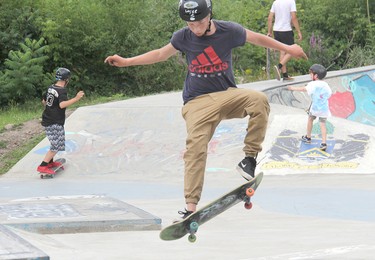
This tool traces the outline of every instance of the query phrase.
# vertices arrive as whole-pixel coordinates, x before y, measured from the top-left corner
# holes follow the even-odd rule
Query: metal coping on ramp
[[[7,228],[1,225],[0,226],[0,259],[7,260],[19,260],[23,259],[44,260],[48,260],[51,258],[43,252],[32,245],[17,235],[12,232]]]
[[[72,196],[50,197],[41,197],[15,200],[0,204],[0,223],[31,232],[43,234],[85,233],[92,232],[140,231],[143,230],[157,230],[161,229],[161,219],[154,216],[140,209],[118,200],[104,196],[89,195],[91,196]]]

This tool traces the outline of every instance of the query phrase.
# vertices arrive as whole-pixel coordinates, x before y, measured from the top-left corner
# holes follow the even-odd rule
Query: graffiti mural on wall
[[[332,89],[332,95],[329,101],[331,112],[333,116],[339,117],[369,125],[375,126],[375,70],[360,72],[362,73],[349,74],[337,77],[329,78],[325,79]],[[273,90],[265,91],[272,103],[281,104],[305,109],[309,106],[310,102],[309,98],[307,94],[287,91],[285,88],[278,88]]]
[[[355,104],[355,108],[352,113],[346,118],[353,121],[357,121],[362,123],[370,125],[375,126],[375,71],[372,71],[373,79],[368,75],[363,75],[356,79],[352,80],[348,79],[348,84],[349,88],[347,92],[352,93]]]

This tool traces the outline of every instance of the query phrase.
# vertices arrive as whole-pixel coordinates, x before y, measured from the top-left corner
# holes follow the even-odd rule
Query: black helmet
[[[325,67],[319,64],[315,64],[310,67],[310,71],[315,74],[317,74],[319,79],[324,79],[326,77],[327,71]]]
[[[211,0],[180,0],[179,5],[179,14],[182,19],[186,21],[199,21],[205,18],[207,15],[212,13],[212,4]]]
[[[57,81],[61,80],[65,81],[70,79],[71,75],[71,74],[70,70],[69,70],[65,68],[60,68],[58,69],[57,69],[55,78],[56,78]]]

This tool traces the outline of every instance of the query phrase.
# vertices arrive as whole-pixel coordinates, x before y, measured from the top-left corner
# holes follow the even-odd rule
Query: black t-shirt
[[[170,40],[174,48],[186,54],[186,58],[188,63],[188,72],[184,84],[183,97],[184,103],[198,96],[209,93],[221,91],[225,90],[230,87],[236,87],[232,66],[232,49],[236,47],[243,46],[246,42],[246,31],[242,26],[233,22],[214,20],[211,22],[215,23],[216,29],[214,35],[198,37],[187,27],[175,32]]]
[[[63,101],[69,100],[68,99],[67,94],[67,90],[66,88],[53,85],[51,85],[48,89],[43,99],[47,102],[46,103],[45,109],[42,116],[42,124],[43,126],[47,126],[55,124],[64,125],[65,121],[65,112],[66,108],[60,108],[59,104]]]

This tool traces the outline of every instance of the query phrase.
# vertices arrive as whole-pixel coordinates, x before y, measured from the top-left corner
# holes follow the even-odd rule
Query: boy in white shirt
[[[303,87],[297,87],[289,86],[287,90],[298,91],[305,91],[311,97],[312,101],[311,105],[308,112],[309,115],[307,125],[307,131],[306,135],[302,136],[302,141],[306,143],[311,143],[311,134],[313,125],[313,121],[319,116],[319,119],[322,137],[322,142],[319,148],[324,152],[327,148],[326,140],[327,136],[326,123],[327,117],[331,116],[331,113],[329,109],[329,104],[328,100],[332,93],[330,86],[325,82],[321,80],[325,78],[327,71],[325,67],[319,64],[315,64],[311,66],[309,71],[312,81]]]

